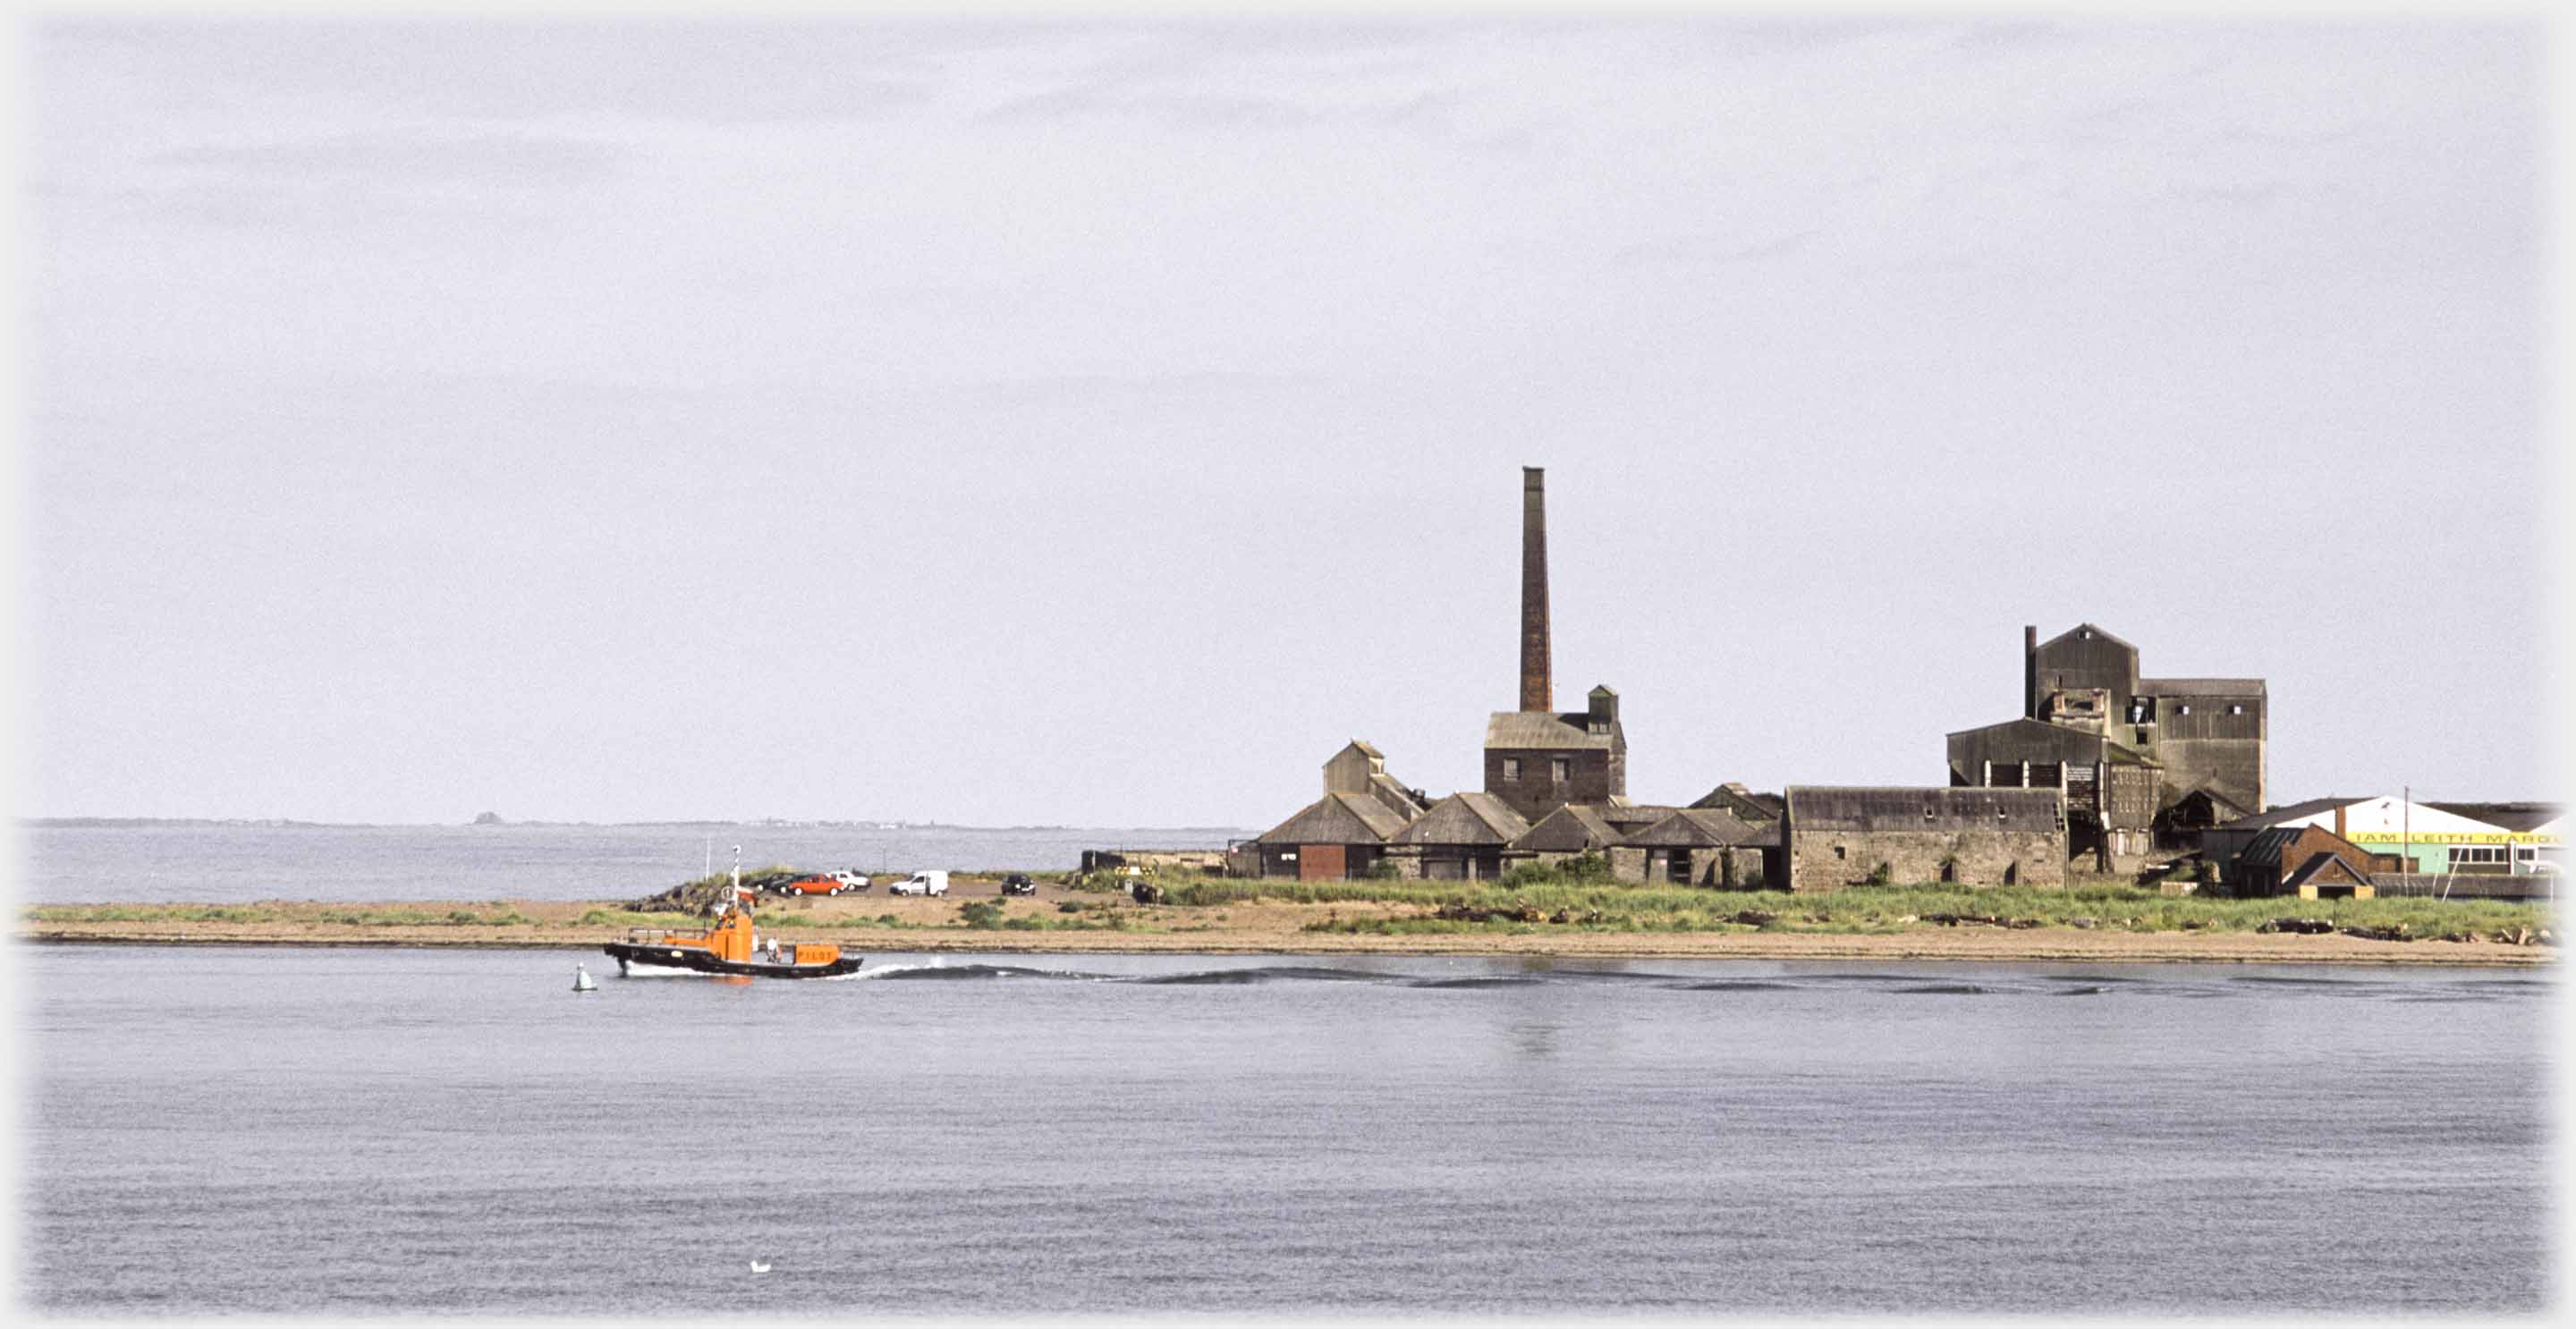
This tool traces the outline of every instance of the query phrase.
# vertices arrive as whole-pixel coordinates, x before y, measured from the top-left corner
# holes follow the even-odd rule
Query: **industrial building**
[[[1954,787],[2057,789],[2066,800],[2070,855],[2090,858],[2100,871],[2132,871],[2186,846],[2186,837],[2200,827],[2265,807],[2269,694],[2262,678],[2141,678],[2137,647],[2089,622],[2042,643],[2035,625],[2024,628],[2024,716],[1947,735],[1948,778]]]
[[[1822,891],[1875,882],[1947,882],[1970,885],[2064,886],[2066,875],[2067,816],[2062,792],[2052,789],[1853,787],[1790,786],[1786,791],[1782,831],[1786,847],[1787,887],[1794,892]]]
[[[1490,714],[1484,744],[1484,791],[1501,799],[1527,821],[1535,822],[1568,803],[1607,803],[1625,800],[1627,745],[1619,717],[1618,695],[1605,685],[1591,690],[1585,711],[1561,714],[1553,709],[1551,632],[1548,593],[1543,469],[1527,466],[1523,471],[1523,537],[1519,709]]]
[[[2548,805],[2451,805],[2520,809],[2507,815],[2531,829],[2517,830],[2402,797],[2322,797],[2232,821],[2201,834],[2202,858],[2218,867],[2223,880],[2258,835],[2275,827],[2320,826],[2369,853],[2399,856],[2405,874],[2496,876],[2560,871],[2564,847],[2555,809]]]
[[[1484,788],[1434,800],[1388,773],[1383,752],[1355,739],[1324,762],[1323,797],[1236,850],[1231,861],[1237,872],[1314,879],[1384,875],[1433,880],[1490,880],[1523,863],[1552,864],[1582,854],[1601,855],[1615,880],[1745,888],[1782,885],[1813,891],[1884,877],[1983,884],[2059,884],[2065,877],[2068,787],[2105,792],[2084,805],[2104,809],[2115,834],[2145,835],[2156,786],[2135,773],[2155,768],[2100,732],[2019,721],[1973,739],[1974,771],[1992,789],[1799,789],[1784,795],[1757,793],[1741,783],[1722,783],[1689,807],[1633,804],[1627,792],[1627,746],[1617,693],[1605,685],[1591,689],[1580,712],[1554,709],[1543,470],[1523,469],[1517,709],[1489,714],[1482,753]],[[2105,676],[2131,686],[2134,651],[2124,673],[2115,655]]]

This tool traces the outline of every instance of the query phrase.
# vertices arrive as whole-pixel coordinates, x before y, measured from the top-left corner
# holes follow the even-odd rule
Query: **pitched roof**
[[[2162,763],[2142,753],[2106,739],[2103,744],[2106,760],[2113,765],[2141,766],[2162,769]]]
[[[1383,844],[1404,828],[1408,820],[1370,795],[1342,792],[1328,794],[1256,839],[1262,843],[1325,844]]]
[[[2345,874],[2358,883],[2371,884],[2371,874],[2337,852],[2319,851],[2310,855],[2300,867],[2282,882],[2283,891],[2292,891],[2318,877],[2331,867],[2339,865]]]
[[[2213,815],[2223,818],[2243,818],[2250,810],[2214,789],[2204,786],[2192,790],[2178,799],[2178,803],[2194,797],[2203,798],[2212,805]]]
[[[1684,808],[1630,835],[1625,840],[1626,845],[1644,847],[1712,847],[1755,842],[1759,832],[1740,818],[1720,809]]]
[[[2374,796],[2341,796],[2309,800],[2300,803],[2272,808],[2262,813],[2243,817],[2225,823],[2217,829],[2232,830],[2254,830],[2299,821],[2341,807],[2348,807],[2372,801]]]
[[[1425,803],[1393,776],[1378,771],[1370,777],[1370,792],[1382,803],[1407,819],[1420,816],[1426,809]]]
[[[1624,746],[1624,734],[1614,720],[1603,733],[1592,733],[1587,726],[1588,714],[1582,711],[1562,714],[1543,712],[1491,712],[1484,748],[1509,750],[1606,749]]]
[[[2299,833],[2308,828],[2303,826],[2272,826],[2255,834],[2236,858],[2240,867],[2251,868],[2261,867],[2278,868],[2286,845],[2298,837]]]
[[[1688,806],[1695,808],[1722,808],[1747,821],[1777,820],[1784,802],[1778,794],[1752,792],[1740,782],[1725,782]]]
[[[2072,639],[2081,639],[2082,634],[2089,633],[2135,652],[2135,646],[2089,622],[2084,622],[2041,644],[2041,649]]]
[[[1625,802],[1615,802],[1597,809],[1604,820],[1625,832],[1660,820],[1678,809],[1670,805],[1648,805]]]
[[[1367,741],[1362,739],[1353,739],[1347,747],[1355,749],[1367,756],[1382,759],[1384,754]]]
[[[1557,808],[1533,824],[1529,830],[1511,842],[1510,848],[1550,852],[1575,852],[1606,848],[1622,843],[1622,831],[1602,816],[1597,806],[1568,804]]]
[[[2055,832],[2064,830],[2063,798],[2056,789],[1924,787],[1838,787],[1790,786],[1786,792],[1788,826],[1793,835],[1825,831],[1933,831],[1945,833],[1964,829]]]
[[[2421,805],[2493,825],[2510,832],[2526,833],[2559,819],[2565,812],[2564,805],[2542,802],[2430,802]]]
[[[1443,799],[1393,838],[1392,843],[1412,846],[1435,845],[1508,845],[1530,831],[1530,823],[1495,794],[1479,791],[1463,791]]]
[[[2136,695],[2152,697],[2178,696],[2259,697],[2266,695],[2266,681],[2259,678],[2140,678],[2136,686]]]

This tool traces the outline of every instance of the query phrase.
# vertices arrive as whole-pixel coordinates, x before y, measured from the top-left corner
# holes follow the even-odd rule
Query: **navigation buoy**
[[[755,1258],[750,1261],[750,1269],[754,1274],[770,1272],[771,1264],[767,1261]]]
[[[596,987],[595,982],[586,970],[586,966],[576,964],[576,976],[572,990],[577,993],[595,991]]]

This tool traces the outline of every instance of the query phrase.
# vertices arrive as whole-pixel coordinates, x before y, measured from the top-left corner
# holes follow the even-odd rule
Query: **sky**
[[[1485,715],[1516,705],[1520,466],[1546,467],[1558,705],[1617,688],[1639,802],[1688,802],[1716,784],[1942,784],[1946,734],[2019,713],[2022,631],[2095,623],[2139,646],[2143,674],[2268,679],[2273,801],[2387,791],[2466,800],[2551,796],[2560,589],[2548,571],[2560,478],[2546,454],[2547,30],[2528,19],[2002,20],[1925,16],[1028,21],[39,19],[21,52],[21,814],[425,822],[763,817],[1265,828],[1318,795],[1321,762],[1356,736],[1432,793],[1478,786]]]

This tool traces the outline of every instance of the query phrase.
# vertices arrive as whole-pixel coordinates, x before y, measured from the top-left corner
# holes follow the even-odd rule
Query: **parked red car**
[[[778,894],[798,896],[826,895],[834,896],[853,891],[864,891],[870,888],[871,882],[866,876],[846,871],[832,874],[805,874],[771,888]]]

